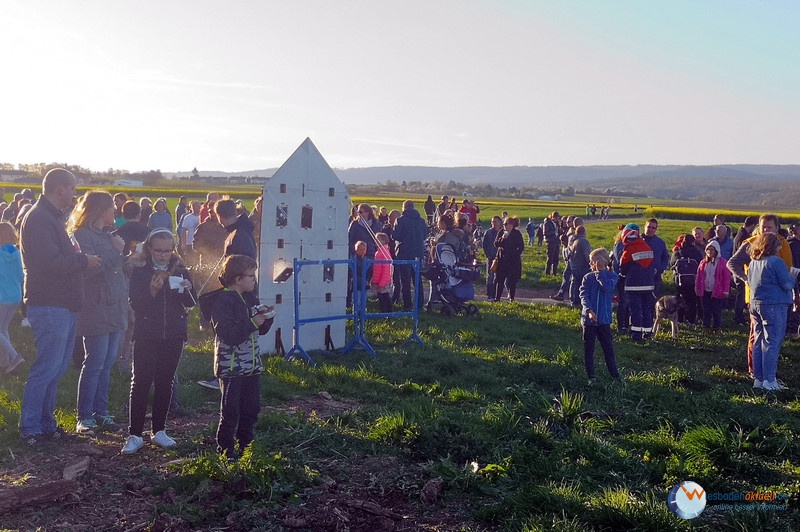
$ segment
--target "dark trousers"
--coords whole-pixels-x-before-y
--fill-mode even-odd
[[[697,313],[698,299],[693,285],[686,284],[678,287],[678,296],[681,300],[683,304],[679,307],[678,314],[678,322],[687,322],[691,324],[695,324],[697,319]]]
[[[381,293],[377,294],[377,296],[381,313],[388,313],[392,312],[393,308],[392,307],[391,294],[387,292],[388,293]]]
[[[580,270],[572,269],[571,274],[571,281],[569,291],[569,298],[573,305],[580,305],[580,287],[583,279],[585,275],[589,273],[589,270]]]
[[[643,336],[648,335],[652,332],[654,303],[655,302],[652,291],[648,290],[640,291],[626,289],[625,295],[627,299],[630,312],[631,330],[631,337],[635,340],[641,340]]]
[[[520,278],[518,272],[510,272],[502,268],[499,268],[495,275],[495,300],[500,300],[503,293],[504,287],[508,289],[510,301],[515,301],[516,285]]]
[[[225,453],[229,459],[237,457],[235,447],[237,440],[241,453],[254,438],[254,429],[260,409],[260,375],[220,378],[220,386],[221,396],[219,425],[216,436],[218,453]]]
[[[572,276],[572,271],[570,263],[566,262],[564,270],[562,276],[562,282],[558,290],[558,294],[564,296],[569,294],[569,289]]]
[[[547,241],[547,251],[548,257],[545,272],[546,275],[556,275],[558,267],[560,252],[560,242],[557,240],[553,241]]]
[[[613,341],[613,336],[610,325],[605,324],[603,325],[583,325],[583,332],[584,356],[585,367],[589,378],[595,378],[594,358],[595,346],[595,341],[599,339],[600,344],[603,351],[607,368],[613,378],[619,379],[619,375],[616,363]]]
[[[749,321],[747,316],[745,314],[745,284],[737,279],[736,284],[736,292],[734,306],[734,321],[737,323],[744,323]]]
[[[180,339],[149,339],[135,341],[133,356],[133,373],[131,381],[129,412],[129,431],[131,435],[141,436],[143,430],[148,401],[148,396],[151,386],[154,388],[154,394],[152,412],[152,429],[154,433],[165,429],[166,418],[169,410],[173,389],[173,380],[180,358],[184,341]]]
[[[703,326],[706,328],[712,327],[717,328],[721,328],[722,320],[722,313],[726,299],[716,299],[712,297],[712,292],[706,291],[702,299],[703,317],[702,315]]]
[[[399,272],[400,283],[403,301],[403,309],[406,311],[412,311],[415,302],[419,307],[421,299],[420,294],[421,290],[415,286],[415,290],[413,294],[413,302],[412,299],[412,287],[414,275],[414,267],[410,264],[399,264],[395,267],[395,271]]]

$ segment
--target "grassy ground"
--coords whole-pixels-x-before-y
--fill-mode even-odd
[[[351,476],[361,481],[359,495],[422,520],[426,511],[448,509],[451,520],[439,516],[439,530],[797,530],[800,526],[797,510],[800,481],[800,402],[796,391],[800,385],[799,344],[787,340],[779,364],[779,375],[791,389],[774,395],[754,391],[745,366],[746,329],[734,327],[727,312],[723,334],[708,336],[684,329],[675,343],[663,336],[642,346],[617,337],[617,359],[626,384],[611,381],[598,352],[596,385],[586,384],[577,310],[559,306],[480,302],[481,318],[421,315],[423,345],[402,343],[411,332],[409,319],[369,321],[366,335],[378,354],[377,360],[360,351],[341,357],[316,355],[317,368],[269,357],[262,383],[264,410],[259,422],[257,444],[241,463],[231,467],[216,460],[207,441],[215,426],[204,427],[201,435],[168,456],[185,460],[157,479],[156,488],[174,495],[152,512],[178,516],[192,529],[222,527],[232,511],[252,528],[280,530],[287,512],[314,530],[310,516],[331,479],[343,487]],[[681,521],[667,509],[667,493],[678,481],[695,480],[709,493],[775,492],[789,494],[787,510],[723,510],[710,505],[696,521]],[[207,392],[192,383],[208,375],[211,365],[210,334],[194,329],[180,368],[180,399],[189,413],[214,411]],[[0,455],[0,468],[7,469],[14,455],[30,453],[17,442],[16,423],[27,364],[19,376],[4,378],[0,387],[0,447],[11,451]],[[59,415],[64,427],[73,428],[77,373],[71,369],[60,386]],[[286,410],[283,406],[324,391],[342,406],[330,412]],[[555,286],[556,278],[541,279],[543,248],[526,250],[526,282],[530,287]],[[125,419],[128,382],[123,374],[114,374],[111,403],[118,418]],[[616,221],[589,226],[589,241],[610,247]],[[11,336],[29,361],[35,357],[29,330],[14,327]],[[695,223],[662,221],[661,232],[668,244]],[[435,502],[419,502],[425,486],[440,478],[444,491]],[[377,461],[370,469],[364,457]]]

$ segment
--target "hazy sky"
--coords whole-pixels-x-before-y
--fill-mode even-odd
[[[0,94],[0,163],[68,162],[99,170],[109,169],[184,171],[192,169],[238,171],[279,166],[309,136],[333,168],[393,165],[466,166],[640,164],[800,163],[800,3],[795,0],[744,1],[674,0],[527,0],[208,1],[0,0],[0,66],[3,79]]]

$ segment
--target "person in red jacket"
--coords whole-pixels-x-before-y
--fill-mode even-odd
[[[654,301],[654,285],[655,267],[653,263],[654,255],[653,251],[640,235],[640,230],[637,224],[631,223],[626,225],[622,232],[623,250],[620,261],[620,273],[625,279],[625,296],[630,310],[631,332],[631,337],[635,342],[640,342],[652,334]]]

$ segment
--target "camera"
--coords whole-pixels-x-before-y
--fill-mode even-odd
[[[275,309],[269,311],[269,306],[261,304],[251,307],[250,312],[250,317],[252,318],[259,314],[264,315],[266,319],[270,319],[274,318],[277,313]]]
[[[267,305],[260,304],[252,307],[251,306],[250,313],[250,318],[254,317],[258,314],[262,313],[266,313],[268,309]]]

